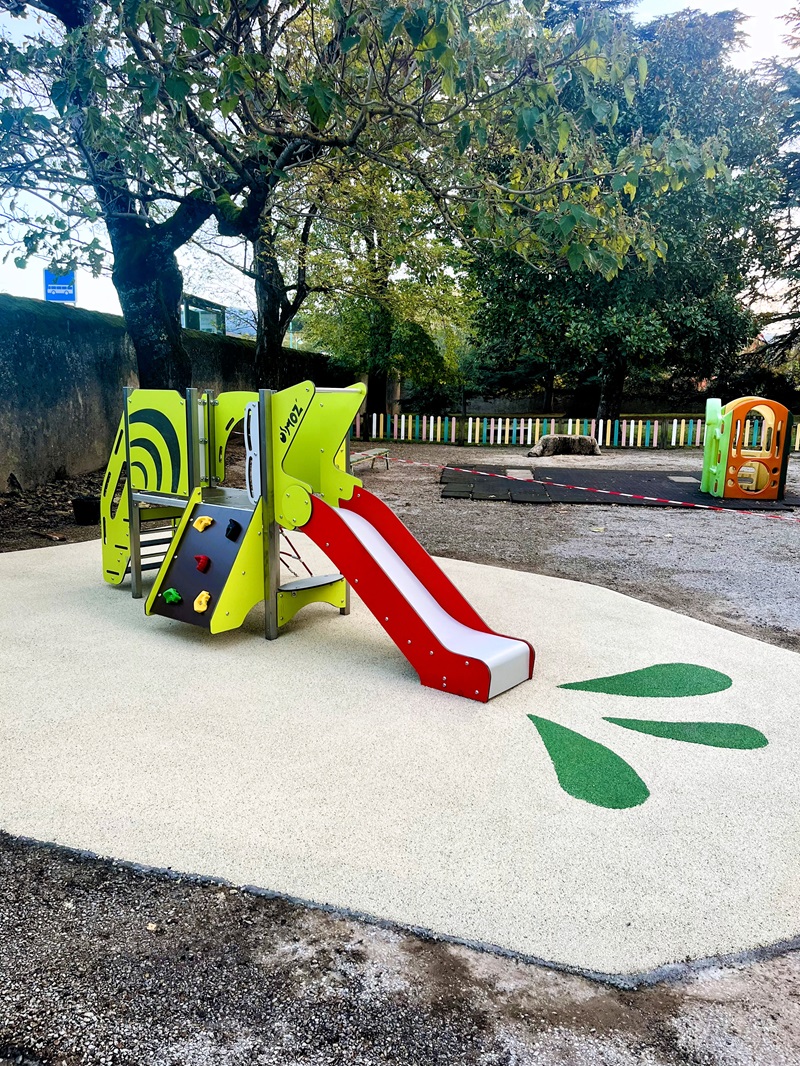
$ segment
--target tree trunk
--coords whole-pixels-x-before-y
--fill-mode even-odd
[[[369,381],[367,397],[367,413],[387,413],[390,382],[394,373],[390,366],[390,354],[393,326],[393,318],[387,306],[381,301],[374,299],[371,303],[368,343],[369,359]]]
[[[257,388],[280,390],[288,386],[283,354],[283,345],[286,332],[297,309],[288,299],[286,284],[272,245],[268,228],[260,222],[259,235],[253,242],[254,251],[253,264],[257,310],[257,330],[253,386]]]
[[[544,375],[544,388],[543,413],[552,413],[554,405],[554,381],[555,375],[553,369],[549,366]]]
[[[607,355],[600,374],[600,397],[597,412],[596,419],[615,420],[620,417],[624,386],[627,374],[627,360],[621,355]]]
[[[391,372],[381,369],[374,369],[369,371],[367,399],[367,412],[370,417],[372,413],[387,414],[387,396],[391,379]]]
[[[130,227],[119,225],[109,227],[114,257],[113,280],[120,302],[127,330],[136,352],[140,388],[184,390],[192,385],[192,371],[190,359],[183,345],[180,315],[183,280],[175,255],[138,225],[135,232],[126,232]]]
[[[270,389],[278,391],[287,387],[286,370],[283,353],[283,344],[289,321],[282,323],[280,303],[276,302],[270,289],[261,285],[257,278],[256,285],[257,319],[257,330],[253,372],[253,387]]]
[[[398,371],[393,370],[388,374],[387,386],[386,407],[388,414],[400,416],[400,402],[402,382]]]

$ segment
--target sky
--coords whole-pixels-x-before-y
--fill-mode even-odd
[[[745,48],[732,57],[733,64],[744,69],[752,67],[761,60],[784,54],[785,50],[782,40],[788,30],[781,19],[793,6],[792,0],[732,0],[690,0],[686,3],[676,4],[674,0],[642,0],[633,11],[637,20],[645,22],[687,7],[711,14],[736,9],[748,18],[743,28],[749,39]]]
[[[734,64],[743,69],[752,67],[762,60],[785,54],[782,41],[786,28],[780,19],[792,6],[792,0],[743,0],[728,2],[724,0],[691,0],[687,3],[677,3],[673,0],[641,0],[634,12],[636,18],[643,22],[688,7],[710,13],[737,9],[748,18],[743,30],[748,34],[747,46],[732,57]],[[44,299],[43,261],[31,260],[25,270],[17,269],[10,258],[7,263],[0,262],[0,293]],[[119,303],[110,277],[92,278],[88,271],[79,271],[77,278],[77,307],[120,314]],[[233,284],[229,296],[219,292],[216,285],[207,289],[201,279],[203,274],[201,254],[184,251],[181,260],[192,280],[191,294],[242,306],[254,303],[241,288],[241,284]]]

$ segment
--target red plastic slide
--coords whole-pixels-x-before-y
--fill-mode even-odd
[[[327,554],[419,674],[422,684],[484,702],[533,676],[534,651],[528,641],[501,635],[490,629],[390,508],[363,488],[358,488],[350,501],[343,501],[338,509],[313,496],[312,516],[302,530]]]

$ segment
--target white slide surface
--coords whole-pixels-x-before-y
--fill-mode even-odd
[[[489,699],[529,679],[530,648],[525,642],[495,634],[478,631],[457,621],[442,607],[419,579],[374,526],[361,515],[341,508],[338,515],[442,645],[450,651],[465,658],[484,662],[489,669],[491,678]]]

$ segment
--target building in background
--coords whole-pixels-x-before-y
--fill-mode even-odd
[[[247,308],[229,307],[202,298],[184,294],[181,304],[181,323],[184,328],[244,338],[254,338],[257,333],[257,325],[256,312]],[[302,319],[298,315],[289,324],[285,341],[287,348],[300,349],[305,347],[300,336],[304,328]]]
[[[224,335],[226,334],[226,306],[184,293],[181,303],[181,324],[183,328],[191,329]]]

